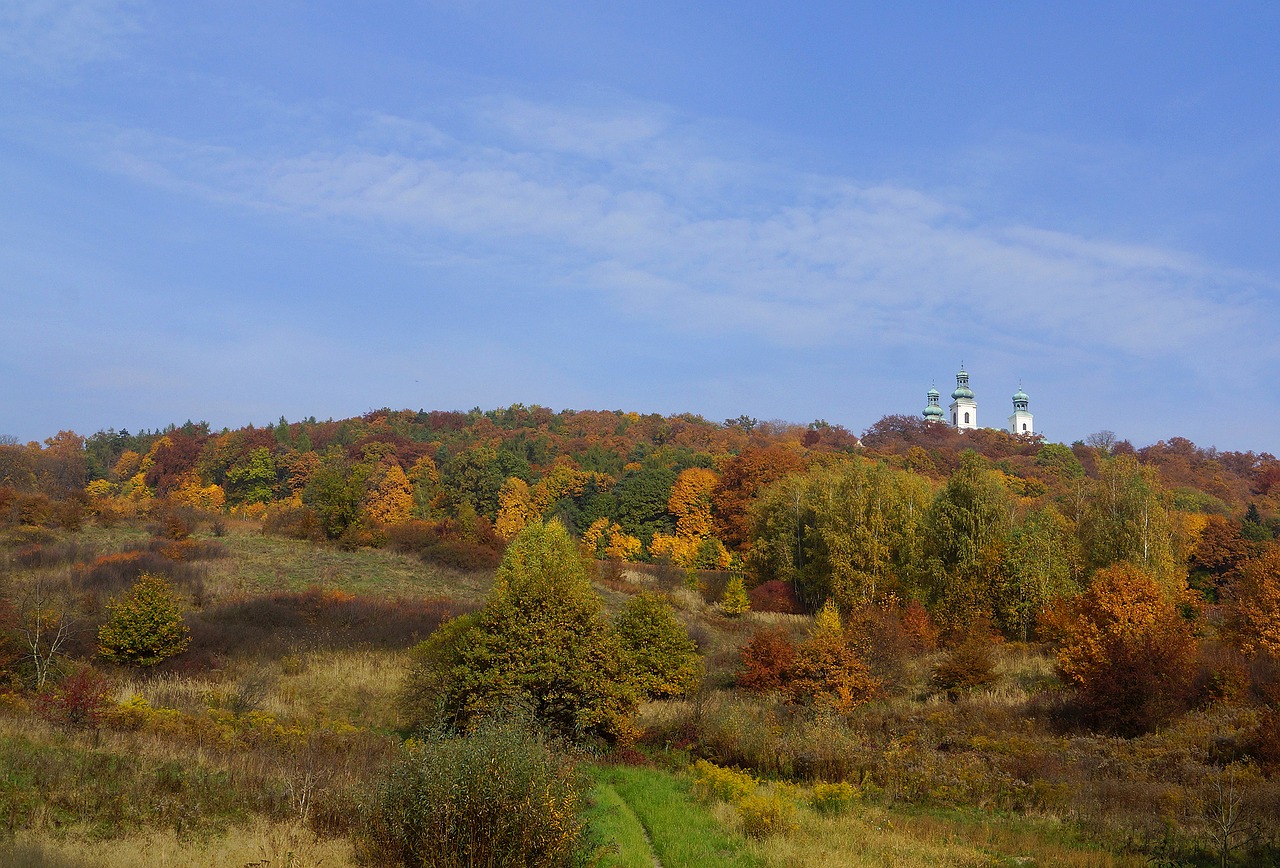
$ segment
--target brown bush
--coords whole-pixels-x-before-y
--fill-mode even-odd
[[[1058,652],[1058,667],[1065,681],[1075,688],[1084,717],[1098,728],[1128,734],[1145,732],[1187,709],[1191,698],[1197,651],[1196,640],[1176,601],[1147,572],[1128,564],[1118,564],[1098,572],[1086,592],[1068,606],[1063,614],[1063,643]]]
[[[501,560],[504,544],[494,531],[489,522],[481,516],[472,523],[464,524],[452,519],[430,522],[414,520],[390,526],[387,530],[387,539],[390,546],[398,551],[414,555],[425,562],[465,571],[494,568]]]
[[[738,686],[743,689],[758,692],[781,691],[795,658],[795,646],[786,630],[780,629],[767,629],[756,632],[740,650],[742,668],[737,679]]]
[[[751,611],[762,612],[773,612],[787,614],[803,614],[803,608],[800,603],[791,584],[778,580],[771,580],[756,586],[748,591]]]
[[[953,648],[947,657],[933,670],[932,679],[934,687],[954,698],[959,692],[976,689],[990,685],[996,681],[994,647],[989,638],[976,632],[965,641]]]

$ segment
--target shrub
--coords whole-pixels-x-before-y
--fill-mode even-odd
[[[789,831],[795,828],[795,808],[792,802],[777,794],[752,794],[742,798],[736,803],[743,825],[743,832],[750,837],[761,838]]]
[[[819,782],[813,786],[810,802],[815,811],[822,814],[837,814],[846,812],[851,808],[858,794],[854,786],[846,782],[829,783],[825,782]]]
[[[50,690],[40,695],[36,700],[35,709],[38,715],[56,725],[74,728],[86,728],[97,727],[110,704],[109,695],[111,686],[107,679],[88,665],[82,665]]]
[[[1088,589],[1069,606],[1065,618],[1065,637],[1058,653],[1058,667],[1065,681],[1076,688],[1083,713],[1095,726],[1126,734],[1148,731],[1185,708],[1191,693],[1198,644],[1174,599],[1170,597],[1152,575],[1130,564],[1118,564],[1099,571]]]
[[[103,657],[118,663],[137,666],[152,666],[185,650],[190,642],[190,632],[183,620],[179,599],[170,585],[162,578],[144,573],[124,597],[108,604],[109,619],[99,630],[99,650]]]
[[[995,664],[992,644],[989,638],[979,633],[974,633],[963,642],[953,648],[946,658],[933,670],[932,679],[935,688],[953,697],[960,692],[988,686],[996,681]]]
[[[421,742],[411,741],[384,778],[368,816],[365,847],[368,862],[439,868],[486,868],[490,866],[570,866],[583,843],[580,786],[569,763],[555,756],[544,740],[519,723],[488,721],[466,736],[434,735]]]
[[[737,678],[738,686],[743,689],[758,692],[781,691],[795,656],[795,647],[786,631],[780,628],[757,631],[740,650],[742,668]]]
[[[738,617],[750,610],[750,601],[745,589],[741,573],[734,573],[728,580],[719,604],[720,611],[728,617]]]
[[[757,785],[756,781],[750,774],[733,769],[719,766],[705,760],[698,760],[693,767],[694,780],[693,789],[695,796],[705,801],[718,801],[735,802],[753,793]]]
[[[638,688],[650,697],[674,697],[688,692],[696,686],[701,674],[702,662],[692,641],[666,601],[655,593],[643,592],[630,598],[615,619],[614,624],[625,653],[629,659],[631,674]]]
[[[803,614],[803,609],[791,584],[780,580],[770,580],[754,587],[748,593],[751,611],[760,612],[771,612],[787,614]]]

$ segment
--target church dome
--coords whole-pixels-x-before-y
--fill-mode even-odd
[[[966,398],[970,399],[974,398],[974,394],[967,384],[962,383],[954,390],[951,396],[954,399]]]
[[[943,417],[944,413],[943,409],[937,404],[930,403],[924,410],[923,414],[926,418]]]
[[[928,391],[927,396],[931,399],[935,399],[940,398],[940,394],[935,386]]]
[[[1029,396],[1020,388],[1012,397],[1013,403],[1025,403],[1029,401]]]

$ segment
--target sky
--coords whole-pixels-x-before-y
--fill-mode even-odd
[[[471,409],[524,405],[838,423],[858,433],[888,413],[920,414],[931,384],[948,396],[961,363],[970,374],[982,425],[1003,426],[1020,385],[1045,437],[1066,444],[1105,428],[1139,446],[1178,436],[1221,449],[1280,453],[1280,431],[1270,415],[1280,358],[1280,62],[1280,3],[1203,3],[540,2],[0,0],[0,435],[38,441],[60,430],[143,429],[201,419],[218,428],[394,409]]]

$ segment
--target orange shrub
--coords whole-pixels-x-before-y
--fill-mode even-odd
[[[1129,734],[1147,731],[1185,709],[1191,694],[1199,643],[1176,603],[1151,574],[1131,564],[1117,564],[1099,571],[1086,591],[1067,608],[1062,626],[1065,635],[1058,653],[1059,671],[1066,682],[1075,687],[1085,717],[1098,728]]]

